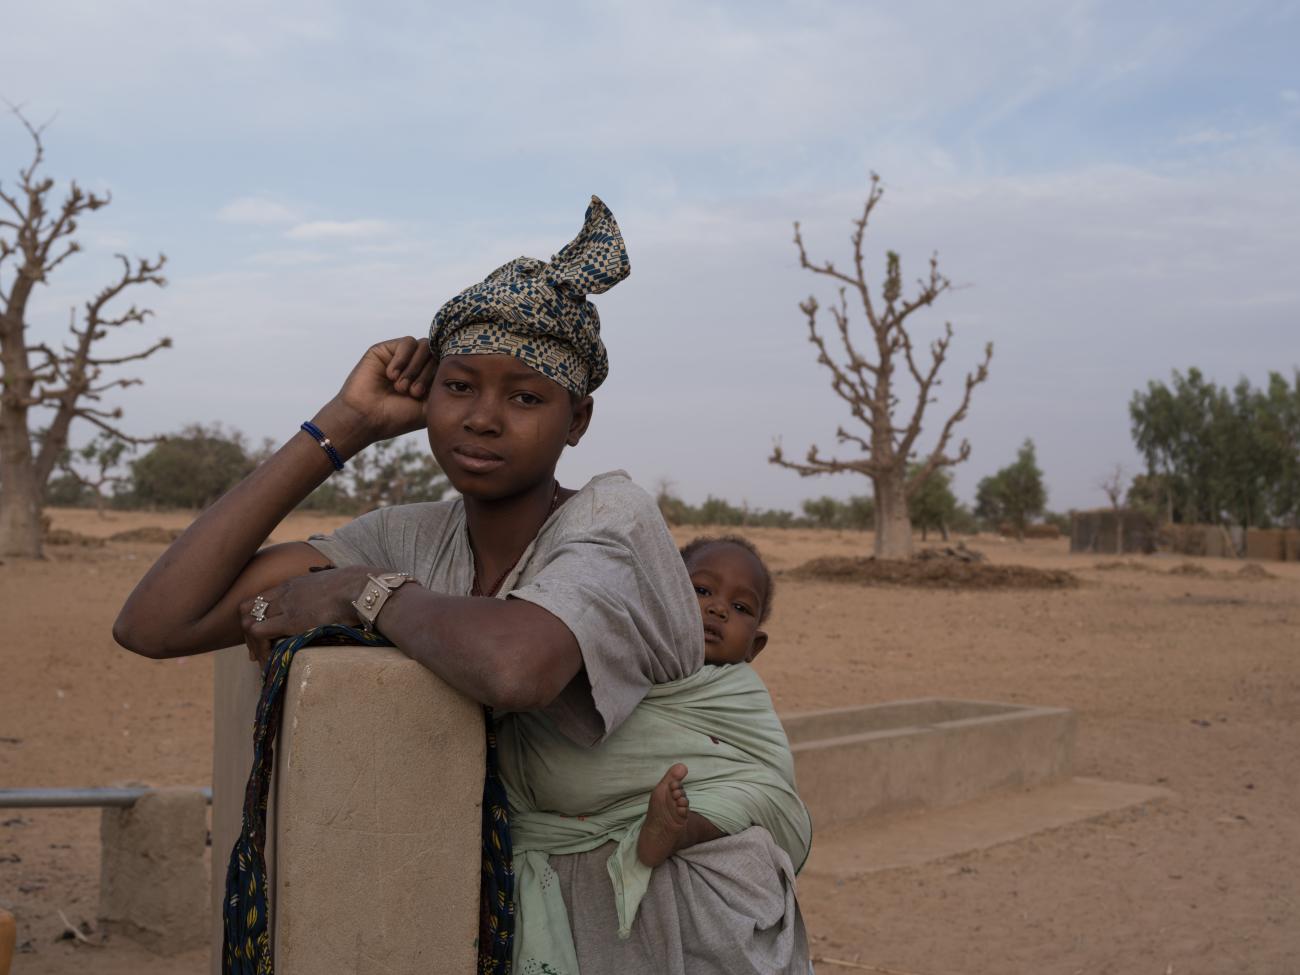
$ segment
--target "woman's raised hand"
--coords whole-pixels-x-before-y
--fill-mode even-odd
[[[352,452],[372,443],[425,427],[424,403],[429,393],[437,366],[426,341],[407,336],[378,343],[369,348],[347,378],[335,402],[350,409],[358,418],[366,443],[348,444]],[[343,437],[325,427],[326,431],[340,441]]]

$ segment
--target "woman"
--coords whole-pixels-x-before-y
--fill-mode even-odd
[[[594,197],[580,235],[548,262],[520,257],[450,300],[435,316],[428,344],[407,338],[380,343],[366,352],[339,392],[282,448],[198,518],[145,575],[127,601],[113,630],[121,645],[151,657],[178,656],[245,642],[263,660],[274,640],[331,622],[359,623],[376,628],[401,650],[473,699],[583,748],[596,746],[623,723],[652,688],[690,677],[703,663],[697,599],[654,502],[620,473],[599,476],[578,491],[562,488],[553,475],[563,448],[578,445],[592,418],[592,396],[609,371],[595,307],[585,297],[611,288],[630,270],[621,234],[609,210]],[[685,972],[717,972],[806,972],[807,947],[794,899],[789,859],[760,828],[698,846],[695,864],[678,857],[653,872],[630,937],[619,938],[605,848],[550,857],[549,866],[561,890],[564,906],[546,917],[523,917],[521,930],[540,927],[565,953],[563,959],[520,956],[516,970]],[[456,501],[378,509],[326,537],[258,549],[275,525],[348,458],[370,444],[426,426],[433,455],[462,497]],[[511,768],[529,744],[507,716]]]

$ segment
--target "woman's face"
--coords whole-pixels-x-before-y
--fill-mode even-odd
[[[501,354],[449,356],[440,361],[426,405],[428,436],[433,455],[454,486],[464,496],[491,501],[520,494],[551,478],[564,446],[577,444],[590,422],[593,402],[589,396],[575,402],[567,390],[512,356]]]

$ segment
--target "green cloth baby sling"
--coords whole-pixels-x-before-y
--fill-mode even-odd
[[[685,785],[692,809],[729,835],[755,825],[764,827],[798,871],[811,847],[811,820],[795,789],[793,761],[786,736],[762,680],[748,664],[723,666],[706,665],[691,677],[652,686],[626,720],[594,748],[576,745],[541,711],[505,715],[498,723],[500,773],[509,799],[519,923],[515,943],[515,971],[578,975],[576,950],[564,901],[549,861],[550,856],[588,852],[612,841],[618,845],[607,862],[622,937],[629,937],[641,901],[649,889],[652,870],[639,861],[635,852],[649,792],[673,763],[681,761],[690,769]]]
[[[229,857],[223,905],[223,975],[273,975],[273,958],[270,940],[269,895],[265,857],[267,804],[274,762],[274,743],[279,727],[286,681],[294,655],[304,646],[330,644],[393,645],[382,636],[339,624],[330,624],[278,642],[266,664],[253,733],[254,757],[244,797],[241,830]],[[489,713],[487,720],[487,764],[484,784],[482,844],[483,856],[477,969],[480,975],[510,975],[514,928],[514,883],[508,809],[505,791],[499,779],[496,741]]]

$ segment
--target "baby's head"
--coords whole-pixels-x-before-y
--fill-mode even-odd
[[[759,628],[769,615],[774,592],[774,584],[770,573],[752,543],[738,536],[699,537],[682,548],[681,553],[699,601],[705,637],[705,662],[713,664],[731,664],[752,661],[766,645],[768,635]]]

